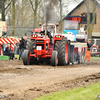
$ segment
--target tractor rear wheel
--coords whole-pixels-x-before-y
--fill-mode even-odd
[[[26,48],[29,52],[33,54],[34,53],[35,45],[35,40],[28,39],[27,41]]]
[[[68,48],[69,50],[68,45],[69,43],[66,37],[63,37],[62,40],[56,41],[55,45],[55,49],[58,53],[58,65],[64,65],[68,64],[68,50],[69,52]]]
[[[51,65],[53,66],[57,66],[58,62],[58,52],[57,51],[53,51],[52,53],[51,60]]]
[[[23,61],[24,66],[25,65],[29,65],[28,54],[29,56],[29,51],[28,50],[24,50],[22,59]]]
[[[34,54],[35,44],[35,40],[28,39],[27,41],[26,48],[27,49],[29,53]],[[37,58],[34,57],[30,57],[29,65],[36,64],[37,64]]]

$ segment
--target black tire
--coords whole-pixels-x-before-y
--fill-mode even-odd
[[[66,50],[66,44],[68,46],[69,43],[66,37],[63,37],[62,40],[56,41],[55,45],[55,49],[58,53],[58,65],[64,65],[68,64],[68,52],[67,50],[67,55],[65,55],[66,51],[67,49],[68,51],[68,47]],[[67,57],[66,58],[66,56],[67,56]]]
[[[57,66],[58,62],[58,52],[57,51],[53,51],[52,53],[51,60],[51,65],[53,66]]]
[[[29,52],[33,54],[34,53],[35,45],[35,40],[28,39],[27,41],[26,48]]]
[[[29,53],[34,54],[35,44],[35,40],[28,39],[27,41],[26,48],[29,52]],[[34,57],[30,57],[29,65],[36,64],[38,63],[37,58]]]
[[[28,50],[24,50],[22,59],[23,61],[24,66],[25,65],[29,65],[29,62],[28,57],[29,51]]]
[[[79,52],[78,55],[78,64],[81,64],[81,59],[80,61],[81,58]]]

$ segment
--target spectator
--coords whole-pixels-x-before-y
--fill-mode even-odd
[[[4,53],[3,54],[11,57],[9,58],[13,60],[14,56],[14,54],[11,50],[10,48],[10,44],[8,44],[8,46],[4,49]]]
[[[1,55],[3,55],[3,52],[4,46],[1,42],[0,47],[1,45]]]
[[[20,41],[19,44],[19,50],[20,48],[19,57],[19,61],[21,57],[22,59],[23,54],[23,51],[26,49],[27,37],[25,36],[23,36]]]
[[[92,45],[91,40],[88,40],[87,45],[87,50],[86,54],[84,58],[85,61],[87,58],[89,63],[91,55],[90,52],[90,48],[91,48],[93,44]]]

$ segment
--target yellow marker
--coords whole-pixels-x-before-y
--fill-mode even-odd
[[[43,23],[39,23],[39,26],[43,25],[41,24]]]
[[[58,23],[55,25],[59,26],[59,23]]]

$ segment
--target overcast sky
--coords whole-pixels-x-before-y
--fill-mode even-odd
[[[84,0],[63,0],[63,6],[67,6],[67,3],[68,5],[67,9],[68,8],[68,10],[66,9],[63,9],[63,14],[67,15],[67,13],[74,9],[79,3],[83,1]],[[100,3],[100,0],[97,0],[98,3]]]
[[[63,10],[63,14],[67,15],[67,13],[74,9],[79,3],[83,1],[84,0],[63,0],[63,4],[64,8]],[[66,8],[67,6],[67,10]]]

